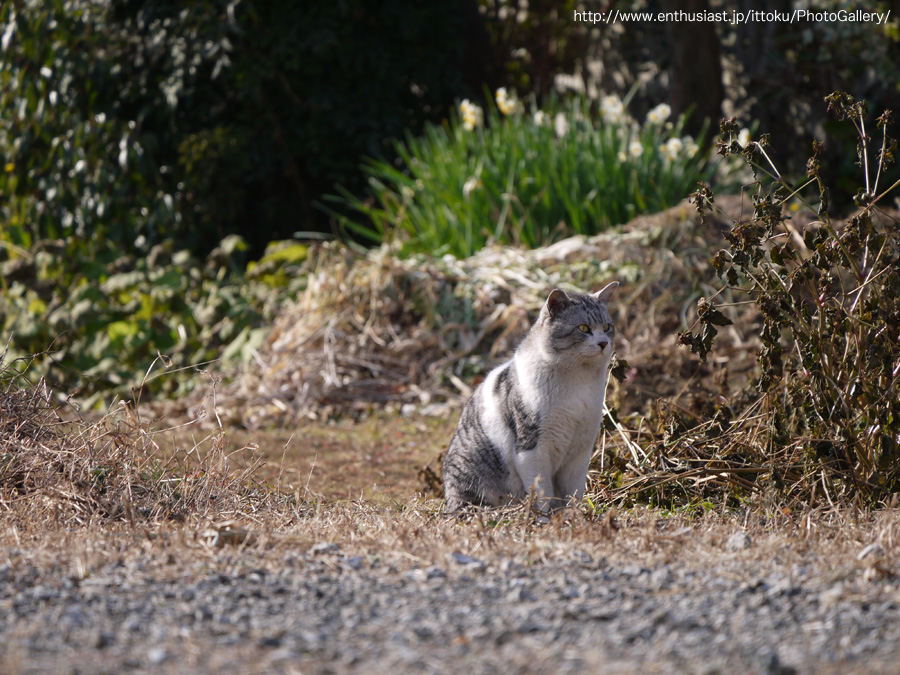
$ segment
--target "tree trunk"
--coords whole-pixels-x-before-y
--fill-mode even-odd
[[[707,118],[714,129],[720,119],[723,96],[722,71],[719,43],[714,21],[668,21],[667,31],[672,57],[671,66],[672,88],[671,102],[674,113],[679,114],[690,110],[691,114],[686,124],[686,130],[696,135]],[[661,3],[666,12],[682,11],[691,14],[711,11],[708,0],[665,0]]]

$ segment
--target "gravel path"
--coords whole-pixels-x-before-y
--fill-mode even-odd
[[[96,548],[116,549],[116,554],[78,553],[87,545],[62,541],[56,554],[24,545],[0,547],[0,673],[172,672],[244,673],[372,672],[570,673],[583,672],[807,673],[896,672],[900,651],[900,590],[890,552],[876,543],[866,547],[854,543],[831,555],[828,544],[800,545],[780,536],[749,537],[727,525],[712,533],[690,527],[649,537],[640,527],[605,538],[545,534],[539,539],[473,546],[477,553],[463,554],[435,540],[388,551],[347,542],[212,549],[173,541],[125,543],[100,535]]]

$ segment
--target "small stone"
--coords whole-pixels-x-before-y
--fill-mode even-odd
[[[731,536],[726,543],[725,549],[730,552],[735,552],[748,549],[752,546],[752,539],[746,532],[738,531]]]
[[[442,569],[438,567],[434,566],[429,566],[426,570],[427,579],[443,579],[447,577],[447,573]]]
[[[782,596],[789,597],[797,595],[802,592],[802,588],[793,582],[789,577],[780,575],[777,577],[770,577],[767,590],[765,592],[767,598],[774,599]]]
[[[577,588],[573,586],[569,586],[560,593],[561,598],[565,600],[571,600],[578,599],[582,595],[581,591]]]
[[[621,569],[621,573],[626,576],[631,577],[638,577],[642,575],[651,573],[650,569],[637,564],[628,564]]]
[[[573,556],[576,562],[583,566],[590,566],[594,562],[591,556],[585,552],[580,550],[573,551]]]
[[[763,653],[761,660],[761,672],[767,675],[795,675],[797,671],[791,666],[782,663],[777,653]]]
[[[415,582],[421,582],[427,580],[427,575],[425,571],[419,568],[409,570],[404,576],[408,579]]]
[[[534,599],[532,595],[526,587],[522,584],[518,585],[514,585],[506,594],[506,599],[512,603],[529,601]]]
[[[671,571],[668,565],[663,565],[663,566],[654,570],[650,574],[650,584],[653,589],[660,590],[667,588],[672,585],[674,579]]]
[[[100,649],[107,648],[115,642],[115,635],[106,631],[99,631],[96,636],[94,642],[95,648]]]
[[[265,569],[257,569],[250,571],[247,575],[247,580],[254,583],[261,583],[265,581],[266,573]]]
[[[463,565],[475,565],[475,566],[484,564],[481,560],[464,554],[460,552],[456,551],[451,554],[451,558],[458,564]]]
[[[344,563],[346,567],[355,571],[362,569],[364,561],[364,558],[361,556],[354,556],[347,559]]]
[[[123,629],[128,632],[138,632],[143,630],[144,626],[143,622],[140,617],[133,616],[127,619],[122,625]]]
[[[316,555],[338,553],[340,549],[338,545],[334,543],[325,542],[321,542],[314,545],[309,549],[309,553]]]
[[[161,665],[168,657],[166,650],[160,647],[156,647],[149,650],[147,654],[147,660],[152,665]]]
[[[311,630],[305,630],[300,633],[300,636],[305,643],[310,646],[315,646],[327,643],[330,637],[323,633]]]
[[[413,628],[413,631],[419,639],[428,639],[433,637],[434,633],[429,627],[423,626],[417,626]]]
[[[69,607],[64,613],[61,618],[61,621],[73,626],[81,626],[86,625],[89,621],[85,614],[77,607]]]
[[[41,601],[55,600],[59,596],[59,592],[53,588],[41,585],[34,588],[33,595],[36,600]]]
[[[196,622],[203,622],[212,620],[214,615],[210,608],[203,603],[194,609],[193,615]]]

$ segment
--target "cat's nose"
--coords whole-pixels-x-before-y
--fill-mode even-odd
[[[604,350],[609,343],[609,341],[605,339],[601,340],[599,340],[597,344],[601,351]]]

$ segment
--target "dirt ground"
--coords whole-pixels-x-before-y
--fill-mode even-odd
[[[303,498],[318,497],[328,500],[408,500],[427,488],[420,472],[426,467],[438,472],[438,459],[448,445],[455,428],[458,412],[452,412],[445,417],[410,417],[380,412],[359,420],[307,421],[292,429],[230,429],[225,432],[227,453],[234,453],[234,459],[245,463],[258,456],[266,461],[257,476],[285,491],[299,493]],[[177,448],[192,448],[207,432],[193,432],[189,427],[161,435],[157,440],[164,452],[172,452]]]

